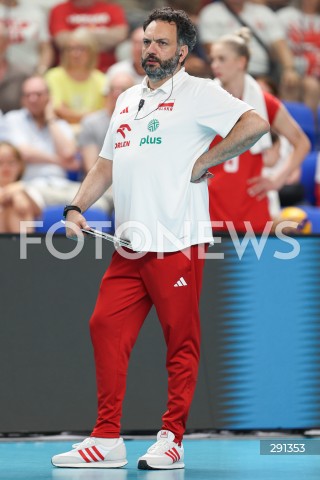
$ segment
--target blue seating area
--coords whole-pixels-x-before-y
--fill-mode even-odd
[[[306,212],[310,221],[311,221],[312,227],[312,234],[320,234],[320,208],[315,206],[303,205],[299,207]]]
[[[45,207],[42,213],[42,217],[38,219],[43,221],[43,225],[36,228],[36,232],[41,233],[46,233],[52,225],[56,226],[55,233],[64,233],[65,226],[61,222],[64,205],[54,205]],[[84,213],[84,215],[90,226],[99,230],[101,230],[107,233],[114,233],[114,215],[108,215],[103,211],[98,208],[92,207]],[[110,226],[102,227],[99,224],[99,222],[110,222]]]
[[[304,104],[299,102],[293,102],[283,101],[284,104],[288,111],[300,126],[308,137],[312,145],[312,149],[316,148],[318,141],[317,136],[317,132],[315,116],[311,108]],[[319,116],[320,118],[320,111]]]
[[[305,193],[305,201],[311,205],[315,205],[315,177],[316,171],[317,159],[319,152],[311,151],[306,157],[302,164],[301,171],[301,182],[304,187]]]

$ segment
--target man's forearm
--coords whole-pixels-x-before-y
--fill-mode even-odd
[[[59,164],[59,159],[58,155],[46,152],[33,147],[28,144],[20,145],[18,147],[24,161],[28,164],[37,164],[41,163],[41,164],[45,163],[52,164]]]
[[[93,29],[94,36],[99,46],[99,49],[102,51],[110,49],[116,47],[118,44],[126,39],[128,34],[128,27],[124,25],[112,27],[103,28],[105,27]]]
[[[210,167],[215,166],[239,155],[250,148],[265,134],[269,131],[269,124],[258,114],[254,111],[250,111],[243,114],[227,136],[213,148],[201,155],[195,163],[192,174],[192,181],[194,181],[203,175]]]
[[[112,161],[99,157],[95,164],[88,173],[83,182],[76,196],[72,202],[72,205],[76,205],[79,206],[82,212],[86,210],[99,199],[106,190],[111,186],[112,182]]]
[[[65,135],[58,121],[54,120],[50,122],[49,121],[48,126],[52,139],[54,143],[55,149],[58,155],[64,158],[69,158],[76,154],[76,143],[74,139],[69,137]]]

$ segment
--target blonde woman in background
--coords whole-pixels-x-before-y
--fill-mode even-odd
[[[69,34],[68,39],[62,52],[60,65],[49,70],[45,76],[49,87],[54,108],[55,114],[61,118],[72,124],[79,124],[85,115],[103,108],[104,103],[103,92],[105,81],[105,75],[100,71],[96,67],[98,51],[94,40],[90,33],[85,29],[78,29]]]
[[[253,107],[264,118],[269,121],[271,128],[275,133],[284,137],[292,145],[292,149],[283,165],[271,176],[267,177],[263,176],[264,158],[264,152],[272,146],[272,139],[269,133],[260,138],[254,146],[240,155],[210,169],[214,176],[209,185],[210,213],[212,221],[221,222],[219,229],[228,230],[227,221],[232,222],[235,229],[240,232],[245,232],[247,228],[245,221],[250,222],[254,232],[263,233],[267,223],[272,220],[269,208],[268,195],[269,190],[279,190],[286,182],[293,171],[297,169],[309,151],[310,144],[306,136],[278,99],[272,95],[264,91],[253,77],[247,73],[248,64],[250,59],[249,45],[250,41],[250,30],[242,27],[237,33],[223,36],[212,45],[210,53],[212,71],[215,78],[215,82],[235,97],[241,99]],[[214,147],[222,139],[217,136],[212,143]]]

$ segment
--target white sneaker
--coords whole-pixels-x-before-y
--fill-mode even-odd
[[[162,469],[181,469],[185,467],[183,462],[184,456],[184,450],[182,444],[179,447],[174,441],[175,437],[173,433],[167,430],[160,430],[157,435],[157,442],[152,445],[147,451],[147,453],[138,459],[138,468],[143,470]]]
[[[126,457],[126,448],[122,438],[116,439],[116,443],[111,447],[106,447],[97,442],[96,438],[90,437],[79,443],[73,445],[73,450],[62,454],[56,455],[51,460],[53,465],[59,467],[82,468],[117,468],[125,466],[128,463]]]

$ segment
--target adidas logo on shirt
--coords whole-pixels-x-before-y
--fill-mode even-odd
[[[177,281],[178,282],[174,284],[174,287],[180,287],[187,286],[187,283],[183,277],[179,277],[181,278]]]
[[[128,113],[128,107],[127,107],[121,111],[120,114]]]

